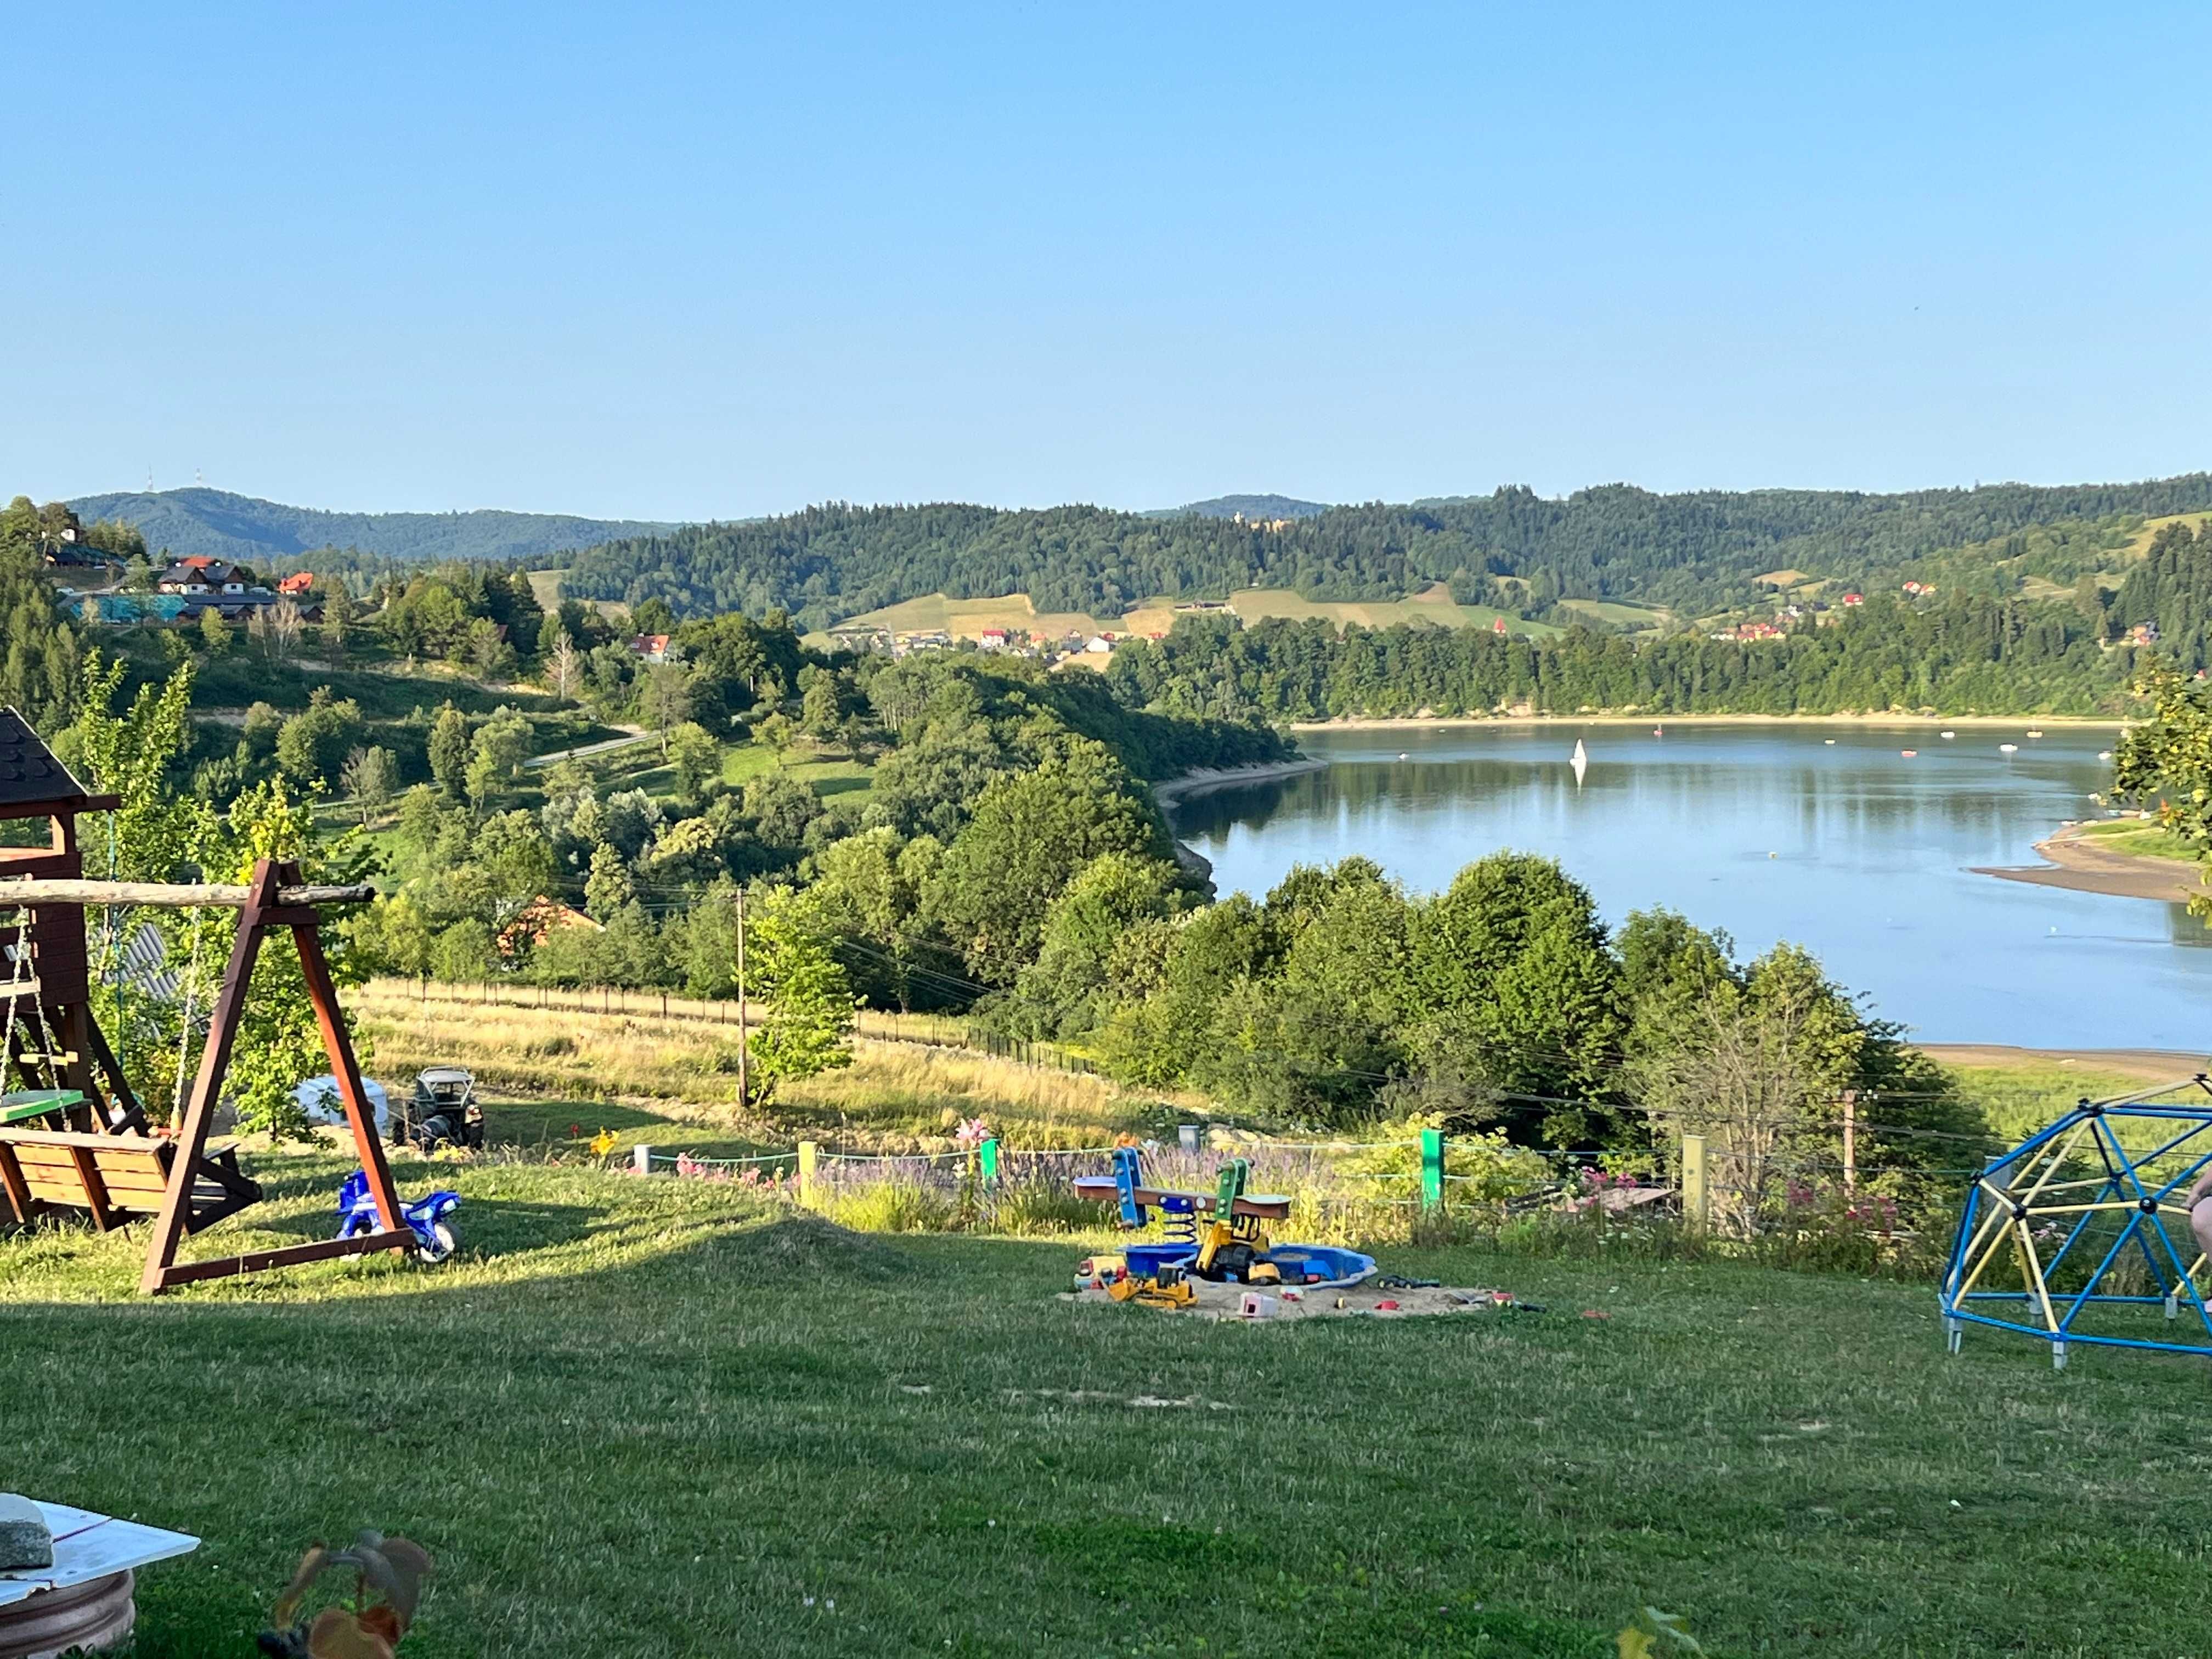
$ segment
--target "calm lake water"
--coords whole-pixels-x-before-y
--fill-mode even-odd
[[[1417,890],[1442,890],[1462,865],[1499,848],[1539,852],[1560,860],[1616,924],[1632,909],[1664,905],[1732,934],[1745,957],[1784,939],[1814,950],[1835,979],[1926,1041],[2212,1050],[2212,935],[2178,905],[2067,891],[1973,874],[1972,867],[2036,864],[2033,845],[2063,821],[2096,811],[2087,797],[2108,787],[2114,729],[1961,727],[1946,742],[1935,726],[1571,726],[1302,733],[1304,750],[1330,763],[1325,771],[1194,797],[1176,811],[1178,833],[1214,864],[1218,888],[1261,895],[1294,865],[1366,854]],[[1567,763],[1578,736],[1590,760],[1579,788]]]

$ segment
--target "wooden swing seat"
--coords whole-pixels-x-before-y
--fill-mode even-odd
[[[0,1127],[0,1186],[16,1221],[26,1224],[49,1213],[86,1213],[101,1232],[159,1214],[175,1167],[179,1147],[169,1139]],[[259,1200],[262,1188],[240,1171],[234,1149],[204,1153],[192,1161],[191,1192],[185,1213],[185,1231],[195,1232]]]

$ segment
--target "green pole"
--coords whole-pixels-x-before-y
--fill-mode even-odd
[[[978,1149],[981,1179],[983,1185],[994,1187],[999,1182],[999,1161],[1000,1142],[994,1135],[981,1141]]]
[[[1443,1207],[1444,1200],[1444,1136],[1441,1129],[1424,1129],[1421,1137],[1421,1200],[1424,1209],[1436,1210]]]

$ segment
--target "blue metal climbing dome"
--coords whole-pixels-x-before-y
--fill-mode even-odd
[[[2102,1103],[2087,1100],[1987,1164],[1967,1194],[1940,1297],[1950,1350],[1956,1353],[1967,1323],[2016,1332],[2051,1342],[2054,1366],[2063,1367],[2073,1342],[2212,1356],[2212,1315],[2200,1290],[2206,1262],[2190,1224],[2187,1194],[2212,1163],[2212,1085],[2203,1075]]]

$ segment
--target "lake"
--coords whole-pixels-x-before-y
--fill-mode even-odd
[[[2116,728],[1960,726],[1948,742],[1936,726],[1792,726],[1576,725],[1561,723],[1304,732],[1299,743],[1326,770],[1196,795],[1173,809],[1181,837],[1214,864],[1218,888],[1261,896],[1293,866],[1365,854],[1416,890],[1441,890],[1464,864],[1504,847],[1547,854],[1587,886],[1615,925],[1631,910],[1662,905],[1730,933],[1747,958],[1785,939],[1815,951],[1832,977],[1925,1041],[2093,1048],[2212,1048],[2212,935],[2177,904],[2073,892],[1974,874],[1972,867],[2036,864],[2033,846],[2063,821],[2096,811],[2087,796],[2107,788]],[[1580,736],[1590,763],[1578,787],[1568,760]]]

